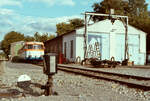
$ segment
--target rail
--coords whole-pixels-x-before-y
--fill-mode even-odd
[[[72,66],[58,65],[58,69],[61,70],[68,72],[72,72],[73,73],[82,75],[90,77],[93,77],[99,79],[104,79],[110,81],[118,82],[122,84],[125,84],[134,88],[137,88],[145,90],[150,90],[150,78],[146,77],[137,76],[131,75],[120,74],[116,73],[106,72],[98,70],[99,71],[88,68],[83,68]]]

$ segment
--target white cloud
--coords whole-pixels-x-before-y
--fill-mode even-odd
[[[14,11],[9,9],[0,9],[0,15],[10,15],[14,14]]]
[[[63,17],[51,18],[37,17],[39,18],[35,17],[37,18],[33,17],[24,17],[21,23],[23,26],[19,26],[21,27],[17,29],[21,29],[22,32],[28,35],[30,34],[32,35],[36,32],[45,33],[47,32],[53,34],[57,34],[55,33],[56,31],[56,24],[60,23],[61,22],[66,22],[70,19],[77,18],[82,18],[79,16],[71,16],[69,17],[65,16]]]
[[[67,16],[54,18],[42,17],[23,16],[19,14],[18,14],[12,10],[8,9],[0,9],[0,32],[1,30],[0,35],[1,35],[0,40],[2,40],[5,34],[11,31],[15,31],[20,32],[26,35],[30,35],[33,36],[35,32],[44,33],[57,34],[55,33],[56,31],[56,24],[63,22],[66,22],[70,20],[68,19],[78,18],[82,18],[79,16]]]
[[[7,5],[12,6],[22,6],[21,1],[15,0],[0,0],[0,6],[9,6]]]
[[[47,4],[51,6],[56,5],[65,5],[74,6],[75,4],[76,3],[72,0],[25,0],[23,1],[35,2],[39,2]]]
[[[71,0],[62,0],[64,1],[60,1],[59,0],[60,4],[65,5],[69,5],[74,6],[75,4],[76,3]]]

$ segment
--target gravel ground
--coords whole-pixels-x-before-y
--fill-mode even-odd
[[[145,69],[139,68],[141,69],[137,68],[126,68],[119,67],[111,69],[105,68],[101,70],[103,70],[111,72],[120,73],[125,74],[129,75],[128,74],[137,76],[150,77],[150,69]]]
[[[123,66],[119,66],[114,68],[110,68],[106,67],[102,68],[98,67],[100,68],[96,68],[90,67],[96,70],[106,71],[109,72],[118,73],[130,75],[141,76],[146,77],[150,77],[150,66],[145,66],[148,68],[142,68],[143,66],[140,67],[139,65],[139,68],[133,67],[134,68],[131,67]],[[84,68],[88,68],[88,66],[84,66],[72,64],[71,66],[76,66]],[[69,67],[69,64],[68,65]]]
[[[110,82],[102,80],[99,80],[81,76],[79,75],[71,74],[60,71],[58,71],[58,73],[53,76],[53,91],[56,93],[51,96],[44,96],[43,93],[44,91],[34,85],[30,85],[30,86],[24,89],[17,86],[17,80],[20,75],[25,74],[29,75],[32,79],[31,82],[35,84],[39,84],[43,85],[45,84],[47,80],[47,76],[43,74],[42,69],[41,67],[30,64],[18,63],[12,63],[8,62],[7,61],[6,66],[4,69],[5,73],[2,73],[4,74],[0,76],[0,88],[1,86],[0,93],[0,100],[5,101],[150,101],[150,91],[144,91],[146,92],[136,89],[126,87],[128,86],[117,84],[119,83]]]

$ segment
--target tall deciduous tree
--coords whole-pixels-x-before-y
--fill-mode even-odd
[[[25,36],[24,40],[25,42],[34,41],[35,40],[34,37],[30,36]]]
[[[96,12],[103,13],[109,13],[110,11],[110,9],[115,9],[115,14],[119,14],[126,15],[128,13],[130,13],[130,15],[134,15],[139,16],[139,15],[144,13],[146,12],[147,14],[147,6],[148,4],[144,1],[146,0],[103,0],[102,2],[98,3],[94,3],[92,7],[94,8],[92,9]]]
[[[147,6],[149,5],[144,1],[146,0],[103,0],[102,2],[93,4],[93,7],[92,5],[94,12],[101,13],[103,13],[108,14],[111,8],[115,9],[115,14],[124,15],[130,16],[129,17],[129,24],[130,24],[144,31],[145,32],[150,33],[149,29],[146,28],[149,26],[150,26],[149,23],[150,25],[150,19],[148,13]],[[102,17],[94,16],[93,19],[93,21],[97,21],[101,20],[106,19],[106,17]]]
[[[130,8],[129,9],[128,2],[127,1],[121,0],[103,0],[103,1],[99,3],[95,3],[92,5],[94,12],[99,13],[109,14],[110,13],[110,9],[114,9],[115,10],[115,14],[119,14],[124,15],[128,13]],[[102,20],[107,18],[108,17],[104,17],[94,16],[93,19],[93,21],[97,21]]]
[[[10,44],[14,42],[21,41],[25,40],[24,39],[24,35],[18,32],[12,31],[8,33],[7,33],[2,41],[2,46],[1,44],[2,50],[6,53],[4,54],[9,55],[10,51]]]
[[[63,22],[56,25],[57,29],[56,34],[57,32],[57,36],[59,36],[63,34],[67,33],[79,27],[82,27],[84,24],[84,20],[77,18],[69,20],[69,23],[67,23]]]
[[[31,41],[37,41],[42,42],[46,41],[55,37],[55,35],[50,35],[52,34],[48,35],[48,33],[45,33],[41,35],[37,32],[35,33],[33,37],[31,36],[23,36],[25,35],[18,32],[12,31],[8,33],[7,33],[1,43],[1,48],[5,53],[7,56],[9,55],[10,51],[10,47],[11,43],[19,41],[26,41],[24,42]]]
[[[51,39],[55,37],[55,35],[50,34],[49,36],[48,33],[43,33],[42,35],[37,32],[34,34],[34,39],[35,41],[44,42]]]
[[[34,35],[35,42],[36,41],[40,41],[40,38],[41,36],[37,31]]]

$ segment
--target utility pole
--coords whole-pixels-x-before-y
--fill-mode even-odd
[[[87,16],[85,12],[85,25],[84,38],[84,61],[86,59],[87,51],[87,26],[88,28],[87,21]]]

